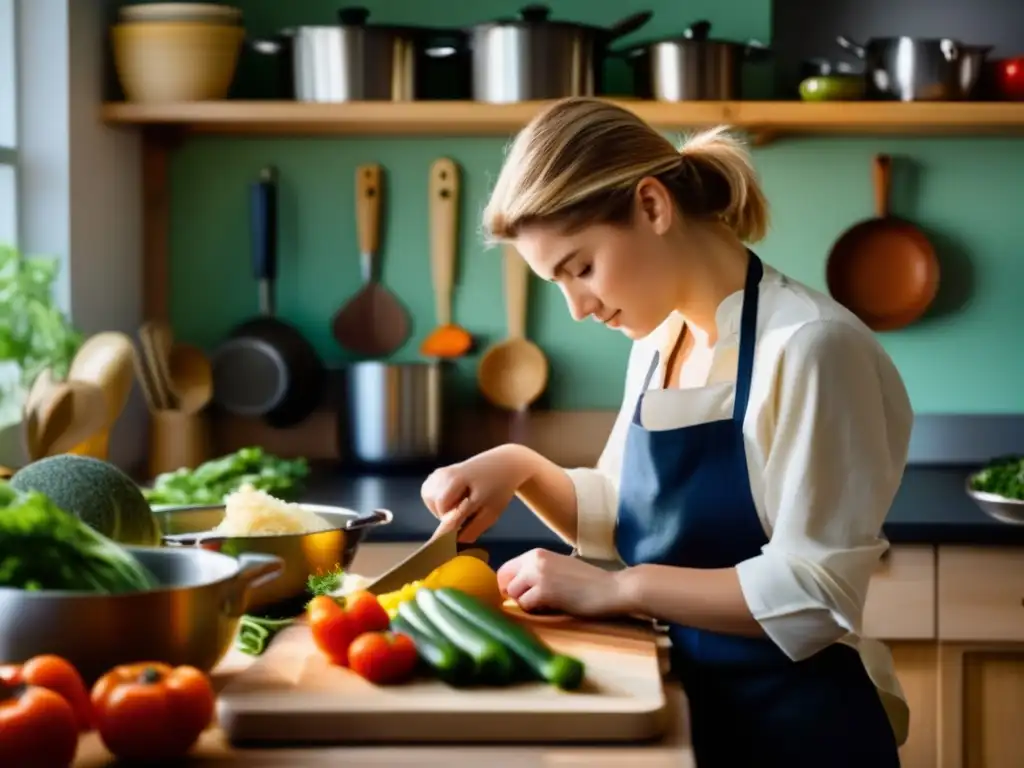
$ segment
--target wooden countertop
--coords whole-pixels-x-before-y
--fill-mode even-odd
[[[344,765],[350,768],[362,766],[436,766],[478,768],[481,764],[496,768],[523,768],[561,766],[618,767],[631,764],[651,768],[695,768],[690,747],[685,702],[681,688],[672,682],[666,688],[669,707],[670,727],[664,739],[641,745],[519,745],[497,744],[493,746],[443,744],[424,746],[313,746],[306,748],[261,748],[235,749],[228,745],[221,731],[215,727],[206,732],[184,765],[251,766],[288,766],[292,768]],[[116,764],[94,733],[82,738],[75,768],[113,768]],[[252,663],[252,658],[233,649],[211,676],[218,691],[234,675]]]

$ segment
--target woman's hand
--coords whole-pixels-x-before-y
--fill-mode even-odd
[[[434,535],[453,530],[459,531],[458,540],[462,542],[472,542],[493,525],[508,506],[520,486],[528,479],[529,469],[518,454],[516,445],[503,445],[481,453],[465,461],[435,470],[422,485],[421,494],[424,504],[435,517],[442,521]]]
[[[555,610],[582,617],[597,617],[627,614],[631,612],[630,602],[618,573],[607,571],[576,558],[541,549],[535,549],[506,562],[497,572],[499,586],[505,594],[514,599],[524,611]]]

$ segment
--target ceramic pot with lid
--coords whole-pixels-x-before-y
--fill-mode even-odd
[[[620,53],[628,58],[632,65],[634,77],[634,92],[638,97],[670,102],[701,100],[729,100],[741,98],[743,64],[748,61],[763,59],[770,55],[770,49],[754,39],[745,43],[710,39],[711,23],[704,20],[694,23],[680,36],[645,42],[623,49]]]
[[[468,98],[470,73],[465,32],[407,25],[373,24],[369,22],[369,11],[362,7],[345,7],[338,11],[338,25],[309,25],[286,28],[273,37],[254,40],[251,45],[256,52],[279,57],[282,92],[289,98],[305,102],[404,101],[431,98]]]
[[[472,58],[473,97],[477,102],[506,103],[577,96],[592,96],[602,93],[604,65],[610,43],[641,28],[653,15],[649,12],[636,13],[607,28],[550,19],[550,9],[542,5],[530,5],[521,9],[518,18],[505,18],[473,26],[468,32]]]

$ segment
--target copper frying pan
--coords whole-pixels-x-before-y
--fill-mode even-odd
[[[861,319],[873,331],[887,331],[906,327],[921,318],[936,298],[939,281],[939,264],[933,247],[922,231],[909,222],[889,214],[889,195],[892,159],[887,155],[878,155],[873,159],[876,216],[858,223],[846,231],[834,245],[827,261],[826,278],[828,289],[833,297]]]

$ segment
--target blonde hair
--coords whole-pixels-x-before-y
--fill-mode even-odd
[[[631,111],[595,98],[573,97],[556,102],[535,117],[514,139],[483,215],[484,234],[491,241],[513,240],[523,227],[536,224],[555,224],[571,231],[596,223],[627,225],[632,218],[635,187],[644,177],[656,177],[671,193],[681,214],[692,220],[725,224],[742,242],[756,242],[765,236],[769,218],[768,206],[750,158],[744,147],[722,127],[695,134],[680,149]]]

